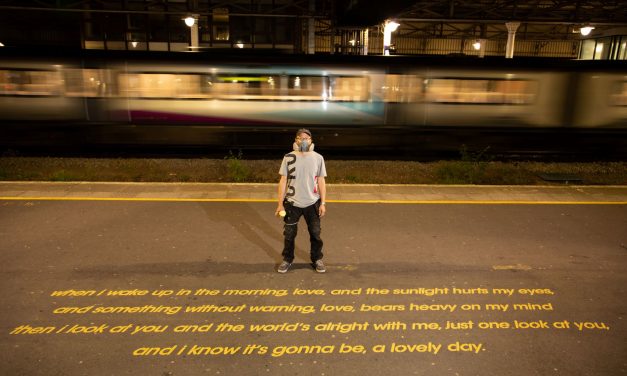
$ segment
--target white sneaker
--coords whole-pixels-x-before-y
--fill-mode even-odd
[[[326,272],[326,268],[322,260],[320,259],[321,260],[317,260],[313,265],[315,269],[316,272],[320,273],[324,273]]]
[[[291,265],[292,264],[286,261],[283,261],[279,266],[277,269],[277,272],[280,273],[286,273],[289,269]]]

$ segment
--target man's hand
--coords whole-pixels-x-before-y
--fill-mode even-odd
[[[325,215],[326,211],[326,205],[322,204],[321,204],[319,208],[319,217],[323,217]]]
[[[279,216],[281,214],[279,214],[280,212],[285,210],[283,204],[278,204],[277,208],[275,212],[275,216]]]

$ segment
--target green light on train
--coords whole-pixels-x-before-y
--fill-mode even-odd
[[[235,82],[266,82],[268,81],[268,77],[238,77],[232,76],[234,77],[220,77],[218,78],[222,81]]]

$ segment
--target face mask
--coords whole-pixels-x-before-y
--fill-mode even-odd
[[[307,152],[309,148],[309,141],[307,140],[302,140],[299,146],[299,150],[302,152]]]
[[[294,151],[310,152],[314,151],[315,144],[314,143],[310,143],[310,141],[307,141],[304,146],[302,142],[301,142],[300,146],[297,142],[294,142],[292,146]]]

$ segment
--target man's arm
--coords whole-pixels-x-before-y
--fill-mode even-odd
[[[278,189],[278,205],[276,210],[275,215],[279,215],[279,212],[284,210],[284,207],[283,202],[285,198],[287,185],[287,177],[284,175],[282,175],[279,182]]]
[[[325,177],[318,177],[317,181],[320,195],[321,203],[319,211],[319,216],[321,217],[325,215],[326,211],[326,190]]]

